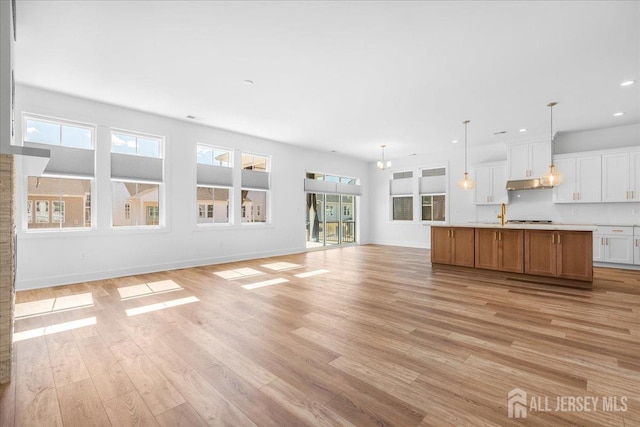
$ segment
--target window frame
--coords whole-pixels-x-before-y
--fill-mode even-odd
[[[447,224],[449,219],[449,181],[448,176],[449,168],[448,164],[440,164],[442,163],[429,166],[420,167],[419,170],[418,179],[427,178],[431,176],[424,176],[424,170],[431,170],[444,169],[444,175],[430,175],[433,176],[444,176],[445,183],[445,192],[427,192],[421,191],[421,183],[419,186],[419,210],[420,214],[419,221],[426,225],[432,224],[435,225],[440,225]],[[422,214],[423,202],[422,200],[423,196],[440,196],[441,195],[445,197],[444,220],[424,220]],[[433,217],[433,201],[431,205],[432,219]]]
[[[269,189],[254,188],[248,187],[241,187],[241,195],[242,191],[255,192],[261,192],[265,193],[265,210],[264,214],[265,220],[263,221],[243,221],[243,218],[246,213],[246,206],[243,205],[242,197],[240,197],[240,226],[256,226],[261,227],[271,225],[271,190]],[[251,207],[251,215],[255,212],[253,204]]]
[[[232,211],[229,206],[232,206],[233,194],[233,187],[214,185],[205,185],[196,183],[196,193],[195,197],[196,211],[195,220],[197,228],[224,227],[228,227],[233,225]],[[215,189],[222,189],[227,190],[228,194],[227,205],[227,214],[228,222],[215,222]],[[214,190],[212,197],[212,204],[203,203],[199,203],[198,196],[198,188],[210,188]],[[200,217],[200,206],[204,206],[204,217]],[[199,219],[211,219],[211,222],[198,222]],[[208,216],[209,212],[208,207],[212,206],[211,217]]]
[[[124,155],[148,158],[159,159],[163,160],[163,166],[164,164],[165,156],[166,140],[165,136],[128,130],[113,127],[109,129],[109,154],[120,154]],[[135,137],[136,139],[136,154],[115,152],[113,150],[113,134],[118,134]],[[158,153],[157,157],[138,154],[138,138],[153,140],[151,139],[155,139],[159,141]],[[163,178],[163,184],[164,182],[164,176]]]
[[[196,165],[200,164],[212,166],[233,168],[234,164],[234,150],[232,149],[216,145],[206,144],[208,143],[199,143],[199,141],[196,145]],[[202,163],[198,161],[198,148],[201,146],[213,150],[215,155],[215,150],[224,151],[228,153],[229,157],[228,164],[227,166],[207,163]],[[214,156],[212,162],[216,159]]]
[[[95,150],[97,143],[97,126],[94,124],[77,121],[56,117],[43,115],[24,111],[22,114],[22,146],[24,143],[33,144],[38,144],[48,146],[70,148],[84,150]],[[30,141],[27,137],[28,131],[27,120],[32,120],[61,126],[60,127],[60,144],[53,144],[42,142]],[[87,148],[83,147],[75,147],[62,144],[62,126],[72,127],[91,131],[91,147]]]
[[[415,218],[413,206],[414,202],[414,194],[406,194],[402,195],[398,194],[390,196],[391,200],[391,207],[390,218],[392,222],[400,222],[404,223],[413,222]],[[394,199],[399,199],[406,198],[410,199],[411,215],[411,219],[394,219]]]
[[[240,164],[241,170],[251,170],[257,172],[271,173],[271,156],[257,153],[253,152],[249,152],[241,151],[240,154]],[[249,169],[243,166],[243,157],[246,156],[252,156],[253,158],[252,166],[255,166],[255,158],[257,157],[264,158],[266,163],[265,170],[258,170],[253,167]]]
[[[432,224],[430,223],[437,224],[446,224],[447,220],[447,213],[448,201],[447,203],[448,195],[445,193],[420,193],[420,208],[421,217],[420,221],[423,223]],[[444,201],[445,206],[444,209],[444,220],[424,219],[422,211],[424,206],[423,197],[431,197],[432,199],[431,205],[427,205],[431,207],[431,216],[433,219],[433,210],[434,206],[433,201],[433,196],[444,196],[445,200]]]
[[[167,223],[166,214],[167,210],[165,206],[165,200],[163,192],[164,186],[164,181],[160,182],[139,180],[132,180],[118,179],[110,178],[111,187],[110,225],[110,230],[117,232],[124,230],[133,230],[137,231],[154,230],[163,230],[167,229]],[[139,184],[158,185],[158,210],[159,220],[158,224],[147,225],[134,224],[136,225],[114,225],[113,209],[114,199],[113,195],[114,189],[113,187],[114,183],[128,183]],[[146,216],[146,206],[143,205],[142,207]],[[130,206],[130,218],[133,209]],[[123,208],[127,203],[123,204]]]
[[[94,202],[96,190],[96,177],[44,174],[40,176],[24,175],[24,198],[27,202],[25,205],[24,212],[20,212],[21,216],[22,230],[27,236],[32,236],[45,235],[51,233],[68,233],[89,232],[97,230],[96,222],[97,216]],[[53,204],[54,200],[44,200],[48,205],[49,222],[37,222],[37,194],[34,198],[31,209],[31,222],[29,222],[28,214],[29,208],[29,177],[34,178],[59,179],[89,181],[90,193],[84,192],[82,206],[82,226],[76,227],[62,227],[66,219],[66,201],[62,199],[62,192],[58,190],[60,199],[54,202],[62,202],[62,207],[63,222],[53,222]],[[36,228],[29,228],[29,224],[56,224],[58,227]],[[85,227],[87,207],[90,211],[90,225]],[[87,199],[86,194],[91,194],[89,207],[86,203]],[[69,197],[79,197],[79,195]]]

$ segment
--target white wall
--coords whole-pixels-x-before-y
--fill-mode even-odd
[[[370,234],[372,243],[425,248],[430,247],[430,225],[420,220],[421,210],[417,177],[420,176],[420,168],[447,166],[448,188],[447,211],[446,215],[449,223],[458,223],[471,222],[475,220],[475,205],[473,205],[473,191],[465,191],[457,188],[457,183],[462,177],[464,170],[464,144],[456,144],[450,151],[431,154],[422,154],[399,159],[392,159],[392,168],[381,172],[374,163],[369,164],[370,184],[369,192],[371,225]],[[391,215],[389,182],[394,172],[413,170],[414,176],[414,196],[413,221],[391,221]]]
[[[584,131],[566,132],[558,132],[554,138],[554,154],[560,154],[569,153],[636,146],[640,145],[640,124],[629,125],[600,129]]]
[[[359,201],[357,234],[361,244],[369,241],[369,225],[368,210],[360,207],[368,205],[368,168],[365,162],[340,155],[316,151],[227,131],[25,86],[17,86],[17,119],[25,112],[97,124],[96,171],[94,210],[97,214],[97,228],[91,231],[28,233],[18,225],[18,254],[17,289],[29,289],[146,272],[305,251],[305,202],[303,183],[306,170],[359,178],[364,191]],[[196,226],[196,143],[204,143],[271,156],[272,171],[270,204],[272,220],[270,224],[240,224],[239,209],[235,209],[236,225],[210,228]],[[165,204],[166,228],[159,230],[112,230],[111,225],[111,189],[109,160],[111,127],[164,136],[166,140],[165,191],[161,204]],[[26,180],[18,179],[16,218],[23,218]],[[240,200],[240,188],[237,184],[233,200]],[[17,135],[22,135],[21,122],[17,120]],[[17,161],[17,173],[21,176],[21,161]]]

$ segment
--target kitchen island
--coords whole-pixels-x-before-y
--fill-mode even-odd
[[[474,269],[508,275],[513,278],[550,284],[586,288],[590,288],[593,280],[593,242],[592,233],[597,227],[586,225],[547,224],[497,224],[470,223],[454,225],[431,227],[431,261],[433,266],[461,269]]]

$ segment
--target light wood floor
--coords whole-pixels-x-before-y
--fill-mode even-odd
[[[443,425],[640,426],[640,272],[596,268],[593,291],[551,287],[497,278],[432,270],[427,250],[368,245],[122,278],[18,293],[18,304],[52,299],[59,308],[70,308],[75,300],[63,297],[91,294],[93,306],[17,319],[15,380],[0,388],[0,426],[178,425],[249,425],[272,426],[319,425],[438,426]],[[526,421],[507,418],[507,393],[517,386],[532,396],[548,396],[553,410],[558,396],[595,396],[600,398],[596,412],[528,412]],[[616,396],[619,410],[625,396],[627,412],[603,412],[602,398]],[[178,284],[182,290],[161,292]]]

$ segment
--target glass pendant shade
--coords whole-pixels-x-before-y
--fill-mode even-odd
[[[469,177],[467,172],[465,172],[462,179],[458,182],[458,187],[461,189],[465,190],[469,190],[474,188],[474,181],[470,178]]]
[[[550,109],[550,129],[551,163],[549,169],[545,175],[541,179],[543,185],[553,187],[560,185],[562,182],[562,175],[557,171],[553,162],[553,116],[553,108],[558,102],[552,102],[547,105]]]
[[[467,125],[471,121],[467,120],[463,122],[465,129],[465,148],[464,146],[465,154],[465,158],[464,162],[465,170],[463,177],[458,183],[458,188],[465,190],[469,190],[474,188],[474,182],[469,176],[467,169]]]
[[[548,186],[554,187],[560,185],[562,182],[562,175],[556,171],[554,163],[549,166],[549,169],[545,175],[543,175],[542,180],[543,185]]]

